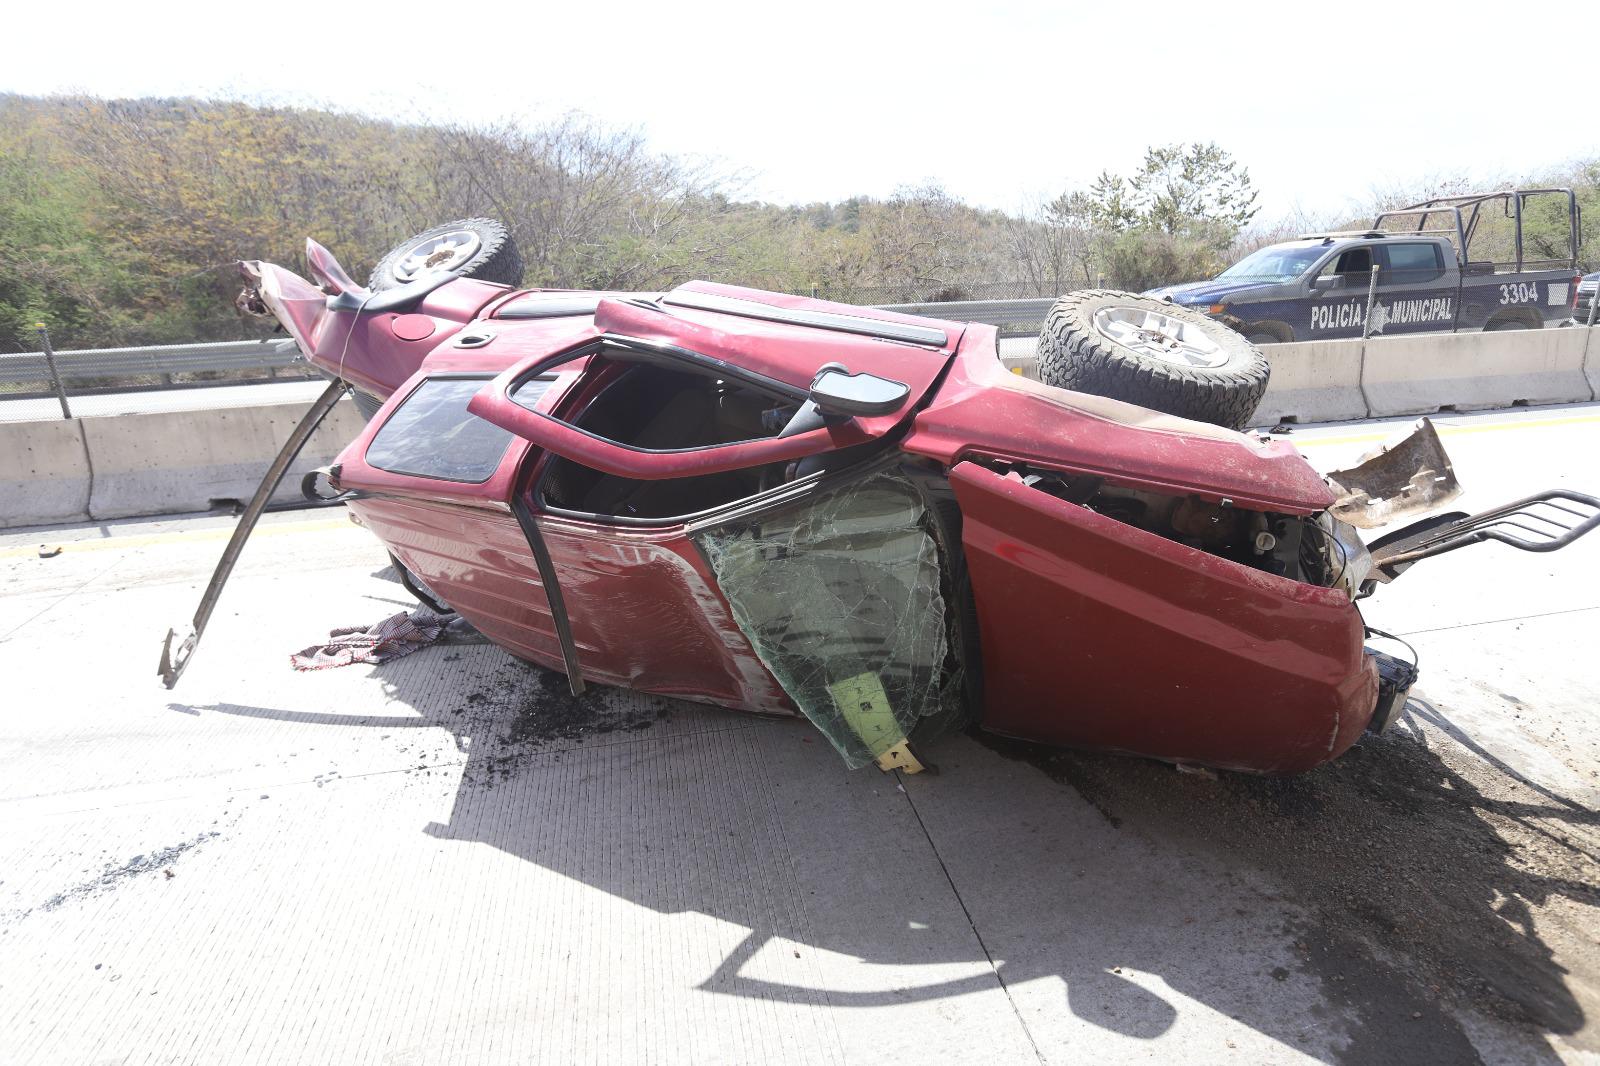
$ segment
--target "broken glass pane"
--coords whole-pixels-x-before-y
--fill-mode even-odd
[[[442,377],[426,379],[389,417],[368,446],[364,459],[373,468],[414,476],[480,484],[495,473],[513,436],[510,432],[467,412],[468,401],[488,382],[489,377]]]
[[[866,765],[903,741],[926,719],[955,723],[962,711],[957,669],[950,652],[941,555],[923,499],[902,474],[881,472],[851,486],[697,536],[736,618],[760,658],[806,715],[825,734],[852,768]]]

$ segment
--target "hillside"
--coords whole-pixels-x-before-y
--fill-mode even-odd
[[[640,133],[606,128],[577,115],[544,126],[475,128],[396,124],[336,112],[190,99],[126,100],[0,95],[0,347],[32,347],[32,324],[47,323],[61,348],[247,337],[260,328],[232,313],[236,259],[265,259],[301,269],[306,236],[329,246],[358,278],[394,243],[442,220],[488,214],[510,224],[527,261],[529,286],[658,289],[696,276],[864,303],[1049,294],[1098,282],[1133,288],[1204,275],[1226,264],[1242,225],[1105,226],[1081,195],[1064,196],[1025,218],[971,207],[936,186],[906,187],[887,199],[857,198],[834,204],[787,206],[741,200],[736,173],[651,152]]]

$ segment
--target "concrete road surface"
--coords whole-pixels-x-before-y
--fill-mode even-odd
[[[1424,564],[1369,603],[1368,620],[1414,643],[1425,671],[1402,725],[1316,772],[1287,780],[1185,773],[1148,761],[960,736],[927,753],[942,772],[910,778],[848,769],[810,727],[602,688],[575,702],[561,680],[481,643],[438,646],[385,666],[292,673],[287,657],[338,626],[370,623],[411,605],[369,534],[329,510],[273,516],[249,547],[190,672],[172,693],[154,675],[161,636],[190,613],[231,525],[217,517],[20,532],[0,537],[0,678],[0,1063],[927,1063],[956,1062],[1415,1063],[1600,1061],[1600,836],[1596,661],[1600,635],[1600,536],[1550,556],[1485,545]],[[1600,405],[1441,419],[1472,509],[1556,484],[1600,491]],[[1403,423],[1299,427],[1292,438],[1328,470],[1404,430]]]

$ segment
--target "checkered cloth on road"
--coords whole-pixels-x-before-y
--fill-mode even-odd
[[[424,606],[413,611],[397,613],[372,626],[339,628],[331,631],[328,641],[291,654],[291,664],[297,671],[324,669],[359,663],[381,663],[402,657],[439,640],[451,620],[449,616],[440,616]]]

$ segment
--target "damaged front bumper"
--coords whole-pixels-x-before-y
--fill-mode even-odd
[[[1429,418],[1419,419],[1413,432],[1405,440],[1370,453],[1355,467],[1330,473],[1327,477],[1339,496],[1330,511],[1333,516],[1360,528],[1380,527],[1405,516],[1424,513],[1453,499],[1462,492],[1450,460]]]
[[[1462,489],[1430,419],[1422,418],[1407,439],[1369,454],[1357,466],[1326,475],[1339,496],[1328,512],[1348,565],[1354,566],[1359,554],[1364,571],[1358,580],[1362,596],[1370,593],[1377,582],[1387,583],[1421,559],[1443,554],[1471,544],[1494,540],[1526,551],[1547,552],[1566,546],[1600,524],[1600,498],[1569,490],[1553,489],[1472,516],[1461,510],[1434,514],[1378,538],[1363,547],[1349,527],[1372,528],[1387,525],[1397,519],[1430,511],[1460,496]]]
[[[1424,417],[1405,440],[1367,455],[1359,465],[1327,475],[1339,497],[1325,517],[1345,559],[1344,577],[1337,583],[1358,598],[1370,595],[1380,583],[1389,583],[1418,561],[1491,539],[1526,551],[1549,552],[1565,546],[1600,525],[1600,498],[1556,488],[1474,515],[1459,510],[1433,514],[1363,545],[1352,527],[1373,528],[1406,516],[1427,512],[1459,496],[1462,489],[1432,423]],[[1399,718],[1419,671],[1414,648],[1409,659],[1368,646],[1365,650],[1377,668],[1380,693],[1367,731],[1381,733]],[[1369,637],[1406,644],[1392,635],[1368,628]]]

